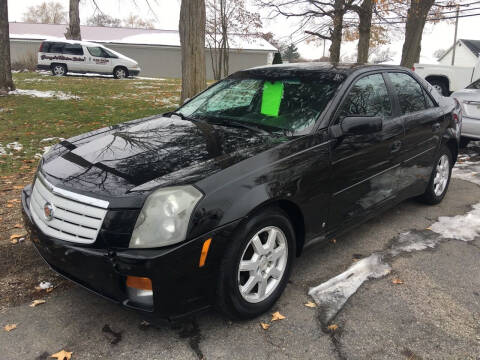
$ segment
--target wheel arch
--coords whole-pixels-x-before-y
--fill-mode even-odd
[[[425,80],[432,84],[432,82],[438,82],[443,83],[446,87],[447,91],[450,92],[450,81],[448,77],[444,75],[429,75],[425,77]]]
[[[268,208],[278,208],[285,212],[291,222],[294,229],[296,241],[296,257],[300,256],[302,253],[305,241],[305,222],[302,210],[296,203],[290,200],[286,199],[272,199],[262,203],[258,205],[247,214],[247,219],[255,215],[255,214]]]
[[[123,65],[119,64],[121,65],[116,65],[113,69],[113,73],[115,73],[115,71],[119,68],[123,68],[126,72],[126,76],[127,78],[129,76],[129,72],[128,68],[124,65]]]
[[[67,73],[68,71],[68,65],[65,63],[60,62],[56,61],[58,62],[52,62],[50,65],[50,69],[53,69],[55,65],[61,65],[65,67]]]

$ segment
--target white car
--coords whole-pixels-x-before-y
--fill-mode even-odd
[[[451,96],[457,99],[461,103],[463,111],[462,121],[461,140],[461,146],[466,146],[470,140],[480,140],[480,79],[467,86],[465,89],[453,93]]]
[[[82,41],[68,40],[58,40],[46,40],[41,43],[38,54],[38,58],[37,69],[46,70],[51,70],[54,75],[61,76],[67,74],[67,72],[84,73],[113,74],[114,78],[125,78],[129,76],[137,76],[140,72],[140,67],[136,61],[121,54],[96,43]]]

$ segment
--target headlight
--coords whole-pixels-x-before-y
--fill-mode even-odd
[[[137,220],[130,242],[129,248],[149,248],[165,246],[177,243],[185,240],[188,225],[191,214],[195,206],[202,197],[202,193],[192,186],[180,186],[178,187],[172,187],[156,190],[147,198]]]

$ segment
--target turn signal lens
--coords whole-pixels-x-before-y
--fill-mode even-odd
[[[145,277],[144,277],[127,276],[126,284],[128,288],[129,287],[134,288],[142,290],[152,290],[152,283],[150,279]]]
[[[205,239],[204,245],[203,243],[201,254],[199,263],[199,267],[203,267],[205,264],[205,263],[209,249],[211,242],[212,239],[210,238],[206,240]]]

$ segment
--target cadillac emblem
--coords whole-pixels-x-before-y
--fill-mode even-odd
[[[54,209],[53,205],[48,202],[44,204],[44,214],[45,218],[47,221],[51,221],[53,219],[54,215]]]

